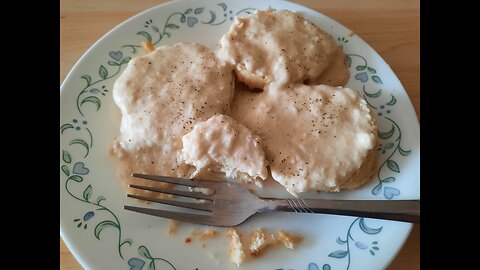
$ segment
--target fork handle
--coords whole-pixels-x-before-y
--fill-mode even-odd
[[[311,199],[263,199],[265,204],[263,208],[259,209],[259,212],[282,211],[291,212],[312,213],[333,214],[338,215],[357,216],[398,221],[416,223],[420,223],[420,200],[393,200],[389,201],[381,200],[333,200]]]

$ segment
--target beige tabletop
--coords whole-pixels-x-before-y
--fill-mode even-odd
[[[320,0],[293,0],[295,2],[313,9],[330,17],[352,30],[361,37],[382,56],[399,78],[406,90],[412,102],[418,117],[420,112],[420,0]],[[97,40],[111,29],[128,18],[146,9],[167,1],[163,0],[62,0],[60,0],[60,83],[62,82],[74,64],[87,49]],[[412,232],[401,251],[388,268],[389,270],[400,269],[408,269],[412,270],[420,268],[420,225],[415,225]],[[69,269],[82,269],[61,239],[60,241],[60,268],[64,270]]]

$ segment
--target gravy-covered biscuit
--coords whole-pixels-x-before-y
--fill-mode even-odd
[[[317,78],[307,80],[305,83],[309,85],[316,85],[323,84],[331,86],[344,86],[348,81],[350,77],[350,72],[346,64],[346,56],[341,48],[337,48],[335,53],[329,65],[325,71]]]
[[[294,83],[300,83],[318,78],[329,65],[337,49],[334,39],[328,34],[312,23],[306,20],[299,14],[286,10],[257,10],[252,16],[244,18],[237,18],[235,22],[230,28],[229,32],[223,36],[220,42],[221,47],[218,51],[219,57],[235,66],[237,78],[251,88],[258,88],[263,89],[270,84],[283,85]]]
[[[273,179],[280,183],[293,195],[310,190],[337,191],[344,188],[355,188],[370,180],[375,163],[376,153],[376,122],[365,101],[356,91],[346,88],[337,88],[324,85],[315,86],[301,85],[293,85],[288,87],[256,93],[249,91],[238,91],[232,104],[232,116],[262,137],[266,156],[269,162]]]
[[[268,172],[267,168],[268,162],[265,158],[264,152],[260,137],[247,128],[230,117],[225,115],[216,115],[204,122],[200,122],[195,125],[192,131],[182,137],[183,147],[182,152],[186,163],[196,167],[195,177],[206,179],[210,173],[221,172],[228,178],[232,178],[242,182],[255,182],[260,188],[268,176]]]
[[[233,81],[232,70],[217,59],[213,52],[203,45],[179,43],[172,46],[163,46],[148,54],[132,59],[125,70],[116,81],[113,88],[113,97],[122,114],[120,134],[114,143],[113,152],[121,163],[121,176],[124,186],[131,183],[153,186],[162,184],[156,182],[139,179],[132,179],[129,175],[133,172],[186,178],[191,176],[195,168],[183,162],[181,153],[183,136],[192,130],[193,126],[200,121],[204,121],[217,114],[230,114],[230,103],[233,97]],[[141,194],[146,191],[131,189],[130,192]]]

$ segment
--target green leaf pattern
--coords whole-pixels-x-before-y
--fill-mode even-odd
[[[382,182],[379,182],[372,190],[372,194],[374,195],[378,195],[381,191],[383,184],[382,186]]]
[[[342,240],[340,236],[335,239],[338,245],[342,246],[342,249],[331,252],[328,256],[332,258],[342,260],[346,259],[346,269],[349,269],[351,262],[352,247],[362,248],[363,249],[367,248],[371,248],[370,251],[374,250],[378,251],[380,249],[376,246],[378,243],[378,241],[371,242],[371,246],[361,242],[356,242],[357,236],[353,234],[353,229],[355,228],[355,224],[358,224],[358,229],[366,235],[375,235],[379,234],[382,230],[383,226],[377,228],[373,228],[367,225],[364,218],[356,217],[350,225],[345,236],[346,240]],[[371,253],[371,255],[375,255],[375,253]]]
[[[162,258],[155,257],[151,256],[151,255],[147,247],[142,245],[138,247],[138,252],[141,257],[145,258],[150,261],[147,269],[156,269],[155,262],[156,261],[161,261],[168,264],[172,269],[176,270],[176,269],[169,261]]]
[[[393,124],[391,128],[389,131],[385,132],[378,131],[378,137],[382,139],[387,139],[391,138],[395,130],[395,128]]]
[[[65,133],[63,132],[69,129],[73,129],[74,128],[73,125],[72,125],[68,123],[64,124],[63,124],[60,129],[61,130],[61,134]]]
[[[140,255],[143,257],[147,258],[148,259],[152,259],[152,256],[150,254],[148,249],[144,246],[140,246],[138,250]]]
[[[67,151],[66,150],[62,150],[62,158],[64,162],[70,164],[72,160],[71,154]]]
[[[336,241],[338,244],[342,245],[347,243],[346,239],[345,241],[343,240],[342,240],[339,236]]]
[[[410,155],[411,151],[412,150],[405,151],[407,150],[404,150],[399,146],[398,150],[399,152],[402,156],[406,156]]]
[[[99,69],[99,74],[102,79],[106,79],[108,76],[108,71],[102,64]]]
[[[73,139],[70,143],[69,145],[79,145],[83,147],[86,151],[86,153],[84,157],[87,157],[89,153],[90,148],[88,144],[82,139]]]
[[[100,99],[94,96],[88,96],[82,100],[81,105],[83,105],[85,103],[91,103],[95,105],[97,111],[100,110],[101,106],[101,102]]]
[[[179,26],[173,23],[169,24],[166,25],[167,28],[176,29],[181,28]]]
[[[92,194],[92,187],[91,185],[87,185],[89,186],[84,190],[83,194],[83,198],[87,201],[89,201],[90,198]]]
[[[368,92],[364,90],[364,94],[368,97],[372,98],[376,98],[380,96],[382,94],[382,90],[380,88],[377,92],[373,93],[368,93]]]
[[[387,165],[389,169],[395,172],[400,173],[400,170],[398,164],[393,160],[387,160]]]
[[[62,165],[61,168],[62,171],[67,177],[70,176],[70,172],[68,166],[66,165]]]
[[[388,177],[382,180],[383,183],[387,183],[392,182],[396,180],[395,177]],[[398,168],[398,165],[397,166]]]
[[[382,150],[382,154],[386,154],[386,158],[381,162],[376,175],[378,183],[372,188],[371,193],[375,196],[382,194],[388,199],[392,199],[392,195],[387,197],[382,191],[386,185],[394,185],[396,178],[391,175],[401,171],[399,158],[406,157],[410,155],[412,151],[402,148],[402,131],[397,123],[387,115],[392,112],[392,107],[397,104],[397,98],[393,95],[389,95],[386,101],[382,90],[377,86],[384,83],[377,71],[374,67],[369,66],[368,61],[365,57],[357,54],[346,54],[346,60],[347,66],[351,67],[355,63],[355,71],[362,71],[366,69],[371,76],[371,80],[365,77],[365,72],[360,76],[354,78],[362,83],[363,97],[371,109],[377,110],[378,122],[384,121],[392,126],[387,130],[381,130],[379,127],[377,136],[380,140],[384,140],[378,150]],[[376,105],[374,101],[377,103],[384,101],[380,105]],[[367,90],[370,86],[374,89]]]
[[[103,196],[99,196],[99,198],[98,196],[95,202],[95,204],[100,205],[100,202],[104,200],[105,200],[107,199]]]
[[[152,38],[150,34],[148,32],[144,31],[140,31],[136,33],[138,34],[136,35],[140,35],[144,37],[146,41],[152,42]]]
[[[360,65],[356,67],[356,69],[357,71],[361,71],[365,69],[367,66],[365,65]]]
[[[371,228],[365,224],[365,220],[364,218],[360,218],[359,221],[359,226],[362,231],[368,234],[372,235],[377,234],[381,232],[383,228],[383,226],[378,228]]]
[[[91,76],[87,75],[82,75],[81,78],[85,80],[87,82],[87,86],[89,86],[91,83]]]
[[[83,177],[82,177],[78,175],[74,175],[70,176],[67,180],[72,180],[76,182],[81,182],[83,181]]]
[[[222,2],[222,3],[217,4],[222,7],[223,11],[226,11],[227,9],[227,5],[226,4]]]
[[[119,66],[120,64],[114,61],[108,61],[108,64],[112,66]]]
[[[396,104],[396,98],[392,95],[391,94],[391,99],[387,104],[387,105],[392,106]]]
[[[329,257],[338,258],[344,258],[346,255],[347,257],[348,251],[338,250],[333,252],[328,255]]]
[[[211,24],[216,20],[216,16],[215,12],[214,12],[210,10],[209,13],[210,11],[210,20],[206,22],[202,22],[202,23],[207,24]]]
[[[375,83],[379,84],[383,84],[383,83],[380,77],[375,75],[371,77],[373,78],[372,79]]]
[[[98,224],[97,225],[94,230],[94,234],[97,239],[100,240],[100,233],[106,228],[111,227],[119,229],[119,225],[116,223],[110,220],[106,220],[104,221],[103,221]]]

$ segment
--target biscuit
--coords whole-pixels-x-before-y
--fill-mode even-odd
[[[267,168],[268,162],[265,158],[265,155],[261,141],[261,138],[246,127],[227,115],[217,115],[210,118],[206,121],[197,123],[191,132],[187,133],[182,139],[183,147],[182,151],[184,159],[186,163],[195,166],[196,170],[194,176],[201,179],[210,179],[215,178],[213,174],[218,172],[228,178],[234,179],[240,182],[253,182],[262,188],[262,184],[268,176],[268,172]]]
[[[307,80],[304,84],[311,85],[318,85],[323,84],[331,86],[344,86],[348,81],[350,77],[350,72],[347,66],[346,61],[346,56],[341,48],[337,48],[332,60],[327,68],[318,78]]]
[[[196,123],[206,120],[216,114],[229,114],[231,101],[233,97],[233,76],[231,67],[218,60],[212,51],[203,45],[179,43],[171,46],[163,46],[143,56],[137,57],[131,60],[126,68],[116,81],[113,88],[113,98],[122,115],[119,137],[115,141],[113,147],[113,153],[120,163],[120,178],[125,189],[130,183],[153,186],[165,186],[164,184],[130,177],[131,172],[187,178],[193,173],[194,168],[183,161],[181,153],[182,145],[182,136],[191,131]],[[152,194],[158,194],[131,188],[129,192],[139,195]]]
[[[234,66],[238,80],[243,82],[251,88],[265,89],[269,84],[286,85],[293,83],[298,83],[318,78],[329,65],[337,49],[337,46],[332,36],[298,14],[287,10],[258,10],[249,17],[243,18],[238,17],[228,32],[220,39],[220,47],[216,55]]]
[[[369,181],[375,165],[377,136],[376,121],[365,101],[356,91],[348,88],[339,88],[322,85],[317,86],[299,85],[293,85],[286,87],[255,93],[251,91],[237,91],[232,106],[232,116],[252,130],[262,138],[273,179],[281,184],[293,195],[311,190],[332,191],[338,191],[343,188],[354,188]]]

